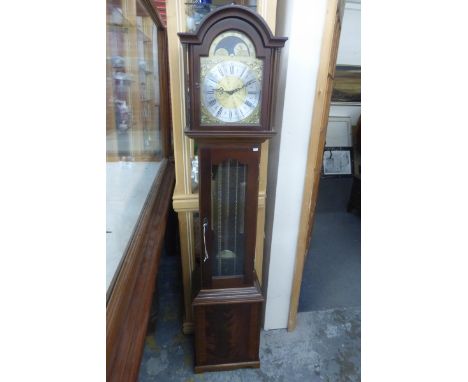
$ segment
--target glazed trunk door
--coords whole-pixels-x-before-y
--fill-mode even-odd
[[[222,149],[200,148],[201,172],[201,187],[200,194],[203,254],[202,255],[202,282],[204,288],[219,288],[238,287],[253,285],[253,263],[254,259],[258,185],[259,148],[247,147],[249,148]]]

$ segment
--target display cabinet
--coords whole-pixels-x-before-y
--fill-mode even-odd
[[[106,68],[106,103],[107,115],[106,128],[107,152],[106,175],[106,265],[107,280],[106,313],[106,367],[107,381],[132,381],[137,380],[143,352],[151,305],[166,229],[171,226],[169,215],[171,199],[175,182],[174,164],[171,159],[170,110],[167,39],[166,28],[152,0],[107,0],[106,25],[107,35]]]
[[[158,33],[158,28],[143,1],[137,0],[114,0],[107,2],[107,123],[106,131],[107,145],[107,161],[145,161],[160,160],[164,155],[163,151],[167,148],[161,130],[161,120],[160,113],[161,106],[160,93],[159,68],[161,59],[159,45],[161,39]]]
[[[188,90],[187,86],[189,73],[185,69],[188,64],[187,57],[176,33],[193,31],[190,27],[190,19],[187,23],[187,17],[193,10],[193,3],[182,0],[167,2],[167,17],[169,60],[170,64],[171,92],[173,123],[173,136],[176,177],[177,181],[173,197],[173,207],[178,214],[182,263],[182,272],[184,291],[184,312],[183,329],[184,333],[191,333],[194,328],[193,311],[191,306],[193,285],[196,280],[193,275],[196,264],[202,257],[200,238],[201,226],[199,211],[199,175],[200,171],[198,153],[199,147],[195,140],[184,134],[190,107]],[[259,181],[257,199],[257,207],[256,225],[254,238],[255,248],[254,262],[259,284],[262,282],[263,247],[265,212],[266,180],[268,157],[268,141],[259,144]],[[257,1],[236,1],[236,3],[246,4],[263,18],[273,32],[275,28],[276,12],[276,0],[259,0]],[[209,12],[202,17],[207,16],[220,6],[234,2],[213,0],[209,7]],[[199,3],[194,7],[200,7]]]

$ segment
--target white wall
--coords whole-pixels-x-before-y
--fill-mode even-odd
[[[337,65],[361,65],[361,7],[360,3],[352,2],[346,2],[341,32],[337,60]]]
[[[351,118],[351,122],[353,126],[357,124],[358,119],[361,114],[361,106],[359,105],[331,105],[330,108],[329,115],[332,116],[343,116],[349,117]]]
[[[264,324],[266,330],[287,327],[301,206],[311,121],[324,25],[327,0],[306,1],[302,0],[278,0],[276,35],[289,37],[283,51],[280,66],[278,93],[276,109],[275,129],[280,132],[270,141],[267,206],[266,212],[265,273],[264,285],[266,298]]]

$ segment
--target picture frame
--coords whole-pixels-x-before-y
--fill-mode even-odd
[[[323,156],[322,169],[322,177],[352,177],[354,172],[353,153],[352,147],[325,147]]]
[[[360,105],[361,101],[361,66],[345,65],[336,65],[331,102],[333,104],[345,103],[346,104]]]
[[[328,120],[326,138],[325,143],[325,147],[352,147],[352,128],[351,117],[347,116],[334,116],[330,115]]]

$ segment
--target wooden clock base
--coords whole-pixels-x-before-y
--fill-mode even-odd
[[[195,326],[195,372],[230,370],[247,367],[256,368],[260,367],[259,353],[260,325],[262,306],[264,299],[257,281],[256,280],[254,286],[250,287],[222,289],[201,289],[194,299],[192,305],[194,310]]]

